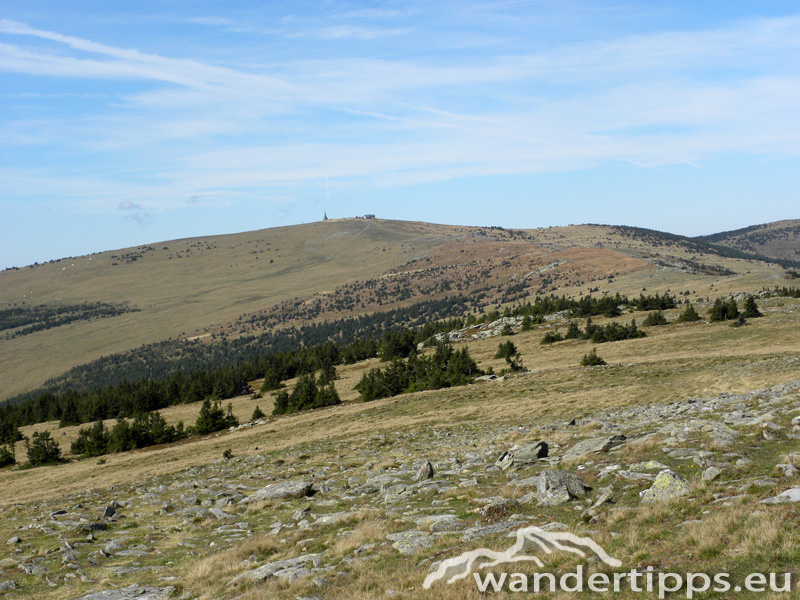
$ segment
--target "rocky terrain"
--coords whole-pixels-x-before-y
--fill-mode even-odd
[[[531,525],[589,535],[623,563],[622,569],[706,570],[724,566],[729,572],[796,570],[800,533],[793,525],[800,499],[800,380],[765,389],[601,411],[577,410],[573,419],[539,420],[525,415],[490,427],[477,422],[458,422],[298,445],[284,452],[262,450],[138,482],[71,494],[52,500],[7,506],[0,511],[6,542],[0,555],[0,595],[9,598],[75,598],[117,600],[132,598],[464,598],[475,594],[472,578],[451,585],[441,582],[424,591],[422,581],[441,561],[477,547],[506,548],[517,529]],[[560,556],[553,566],[559,570],[571,559]]]

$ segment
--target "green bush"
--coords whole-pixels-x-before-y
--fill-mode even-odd
[[[666,318],[660,310],[658,310],[649,313],[644,322],[644,326],[657,326],[667,324],[668,322]]]
[[[63,462],[59,445],[50,435],[46,430],[41,432],[34,432],[31,438],[25,440],[26,451],[29,465],[33,467],[50,464],[55,464]]]
[[[557,332],[549,331],[543,337],[540,344],[545,345],[551,344],[557,342],[563,341],[564,338]]]
[[[690,303],[685,310],[681,313],[677,319],[677,323],[691,322],[695,322],[701,320],[700,316],[695,309]]]
[[[596,348],[593,348],[589,354],[585,354],[580,362],[581,366],[592,366],[607,365],[606,361],[600,357],[596,353]]]
[[[518,350],[513,342],[509,340],[510,341],[503,342],[499,344],[498,349],[494,357],[496,359],[504,359],[518,354]]]
[[[257,404],[251,416],[251,421],[256,421],[262,419],[267,416],[265,414]]]

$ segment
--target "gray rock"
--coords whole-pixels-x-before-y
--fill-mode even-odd
[[[443,515],[431,515],[415,519],[416,524],[418,529],[433,532],[440,532],[457,531],[463,529],[463,523],[456,515],[448,514]]]
[[[547,506],[553,506],[564,503],[573,498],[581,498],[585,497],[588,487],[575,475],[566,471],[546,469],[541,473],[537,487],[537,498],[540,503]]]
[[[17,568],[27,574],[36,576],[43,575],[48,571],[44,566],[27,562],[24,562],[19,564]]]
[[[793,478],[797,476],[800,472],[793,464],[777,464],[775,468],[782,472],[783,476],[787,478]]]
[[[718,479],[721,475],[723,471],[717,467],[711,466],[706,469],[702,474],[702,480],[707,481],[714,481]]]
[[[298,481],[282,481],[271,484],[261,489],[242,500],[243,504],[273,499],[278,499],[301,498],[310,495],[313,486],[313,482],[309,480],[302,480]]]
[[[636,463],[629,466],[629,470],[637,472],[648,471],[660,471],[668,468],[668,466],[656,461],[651,460],[649,461]]]
[[[792,503],[796,502],[800,502],[800,487],[795,487],[786,490],[777,496],[775,497],[762,500],[761,503],[766,504]]]
[[[639,493],[642,502],[649,502],[663,500],[683,496],[689,494],[691,488],[689,482],[669,469],[660,472],[656,478],[652,487]]]
[[[356,516],[358,512],[352,511],[341,511],[343,512],[330,513],[316,516],[316,520],[313,525],[327,525],[338,524],[348,520]]]
[[[418,481],[429,479],[432,479],[434,476],[434,469],[432,464],[430,460],[426,460],[420,468],[416,474],[414,479]]]
[[[548,456],[549,450],[548,444],[544,440],[540,440],[534,443],[526,444],[518,448],[503,452],[494,464],[503,470],[516,469],[527,467],[536,464],[539,460]]]
[[[421,548],[430,546],[433,543],[434,539],[429,533],[416,530],[395,533],[387,535],[387,539],[392,542],[392,546],[402,554],[413,554]]]
[[[18,544],[22,541],[20,537],[16,536],[14,536],[7,540],[6,544],[11,545]]]
[[[18,586],[15,580],[7,580],[7,581],[0,583],[0,591],[10,591],[15,590]]]
[[[279,572],[284,572],[284,578],[288,578],[290,570],[312,563],[313,566],[317,567],[321,565],[321,559],[319,554],[308,554],[296,558],[268,563],[256,569],[253,569],[240,574],[228,582],[227,586],[232,586],[243,583],[254,583],[263,581],[275,575]]]
[[[127,587],[115,590],[107,590],[86,595],[76,600],[164,600],[170,597],[176,589],[172,586],[164,587],[159,587],[141,586],[137,584],[133,584]]]
[[[587,454],[608,452],[612,448],[624,444],[627,438],[623,435],[617,435],[613,436],[599,437],[585,439],[577,443],[565,452],[563,456],[564,460],[573,460]]]

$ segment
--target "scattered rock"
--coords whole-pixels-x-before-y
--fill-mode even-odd
[[[415,480],[419,481],[428,479],[432,479],[434,476],[434,469],[433,465],[430,460],[426,460],[420,468],[415,476]]]
[[[775,497],[762,500],[761,503],[766,504],[793,503],[796,502],[800,502],[800,487],[794,487],[787,490]]]
[[[548,456],[549,450],[548,444],[542,440],[539,441],[506,451],[504,451],[494,464],[503,470],[516,469],[532,466],[538,462],[539,460]]]
[[[267,579],[273,576],[277,576],[287,580],[293,581],[303,576],[307,576],[312,573],[304,567],[310,562],[314,567],[320,567],[322,562],[319,554],[308,554],[295,558],[272,562],[255,569],[250,570],[240,574],[228,582],[227,586],[232,586],[243,583],[256,583]],[[301,566],[303,570],[300,571]]]
[[[608,452],[612,448],[624,444],[627,439],[625,435],[615,435],[613,436],[589,438],[579,442],[574,445],[564,453],[563,459],[568,461],[575,460],[587,454],[600,453]]]
[[[668,469],[660,472],[656,478],[652,487],[639,493],[642,502],[647,502],[663,500],[683,496],[689,494],[691,487],[688,481],[672,471]]]
[[[586,494],[586,490],[591,489],[582,482],[577,476],[566,471],[546,469],[540,475],[537,487],[537,497],[539,502],[546,506],[553,506],[567,502],[573,498],[583,498]]]
[[[301,498],[311,495],[313,482],[308,480],[300,481],[284,481],[273,483],[261,489],[242,500],[243,504],[273,499],[280,499]]]
[[[137,584],[133,584],[127,587],[115,590],[107,590],[89,594],[76,600],[164,600],[170,597],[176,589],[172,586],[166,587],[157,587],[141,586]]]

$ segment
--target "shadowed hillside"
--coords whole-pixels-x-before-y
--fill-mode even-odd
[[[771,223],[752,226],[740,229],[700,237],[695,239],[773,258],[795,261],[800,261],[800,220],[785,220]]]

